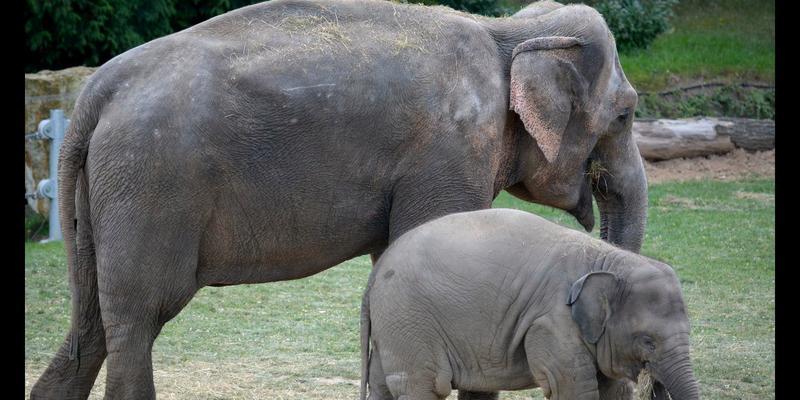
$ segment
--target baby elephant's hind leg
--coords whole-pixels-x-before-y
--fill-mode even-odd
[[[381,364],[381,360],[379,351],[375,345],[370,356],[369,365],[369,393],[368,400],[392,400],[393,398],[386,383],[386,379]]]
[[[386,384],[393,397],[397,400],[441,400],[446,399],[452,390],[450,382],[451,378],[449,374],[443,372],[435,373],[428,370],[418,370],[408,374],[403,372],[386,374]]]

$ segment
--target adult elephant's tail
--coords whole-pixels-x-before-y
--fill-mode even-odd
[[[60,150],[58,173],[58,191],[60,220],[67,260],[72,301],[70,331],[46,370],[31,390],[31,398],[86,399],[106,355],[105,340],[99,304],[96,261],[89,215],[89,199],[88,184],[84,169],[91,135],[98,122],[99,108],[93,102],[95,97],[87,85],[78,101]]]

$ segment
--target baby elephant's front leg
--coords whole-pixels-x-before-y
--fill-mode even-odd
[[[558,329],[556,324],[551,320],[542,319],[534,323],[526,333],[524,345],[529,365],[535,381],[543,390],[545,397],[551,400],[577,399],[584,400],[600,400],[600,395],[594,358],[585,347],[577,333],[562,329]]]
[[[634,400],[634,386],[632,382],[623,380],[619,380],[608,378],[598,372],[597,376],[599,393],[600,393],[600,400]]]

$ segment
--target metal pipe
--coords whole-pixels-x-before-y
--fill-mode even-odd
[[[65,118],[63,110],[58,109],[50,110],[50,119],[41,121],[38,126],[38,131],[34,134],[26,135],[26,139],[31,140],[51,140],[49,152],[49,179],[44,179],[38,183],[35,197],[40,198],[47,198],[50,200],[49,211],[49,237],[41,242],[58,241],[63,240],[60,225],[58,202],[58,161],[60,148],[69,120]],[[31,196],[31,194],[26,194],[26,198]]]
[[[63,141],[67,123],[64,116],[63,110],[56,109],[50,111],[50,119],[52,126],[52,134],[50,148],[50,179],[52,182],[52,194],[50,202],[49,223],[49,236],[48,241],[63,240],[60,224],[58,201],[58,163],[60,146]]]

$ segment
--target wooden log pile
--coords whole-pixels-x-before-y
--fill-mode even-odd
[[[633,124],[633,135],[642,156],[647,160],[656,161],[677,158],[685,158],[727,153],[736,148],[742,148],[749,151],[761,151],[773,149],[775,134],[774,121],[742,118],[720,118],[700,117],[694,118],[669,120],[665,119],[637,119]]]

